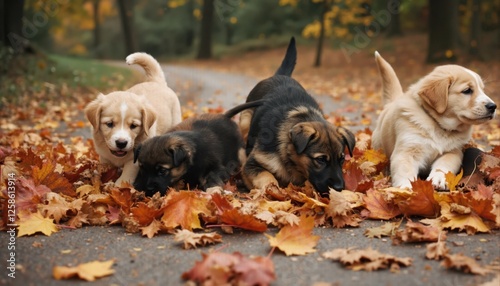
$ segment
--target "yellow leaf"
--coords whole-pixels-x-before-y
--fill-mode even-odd
[[[314,248],[321,237],[311,234],[314,227],[314,217],[310,217],[302,216],[298,225],[288,225],[282,228],[275,237],[265,234],[268,239],[271,246],[276,247],[284,252],[287,256],[292,255],[303,255],[317,251]]]
[[[35,213],[23,212],[18,213],[19,220],[18,237],[29,235],[39,232],[41,232],[49,237],[53,232],[59,231],[55,223],[54,225],[53,219],[43,217],[43,215],[39,212]]]
[[[445,174],[446,184],[447,182],[448,187],[451,192],[456,191],[456,187],[462,178],[463,176],[463,168],[460,173],[457,175],[455,175],[451,172],[447,172],[449,173]]]
[[[105,277],[114,273],[115,271],[111,268],[115,261],[116,260],[110,260],[102,262],[98,261],[94,261],[82,264],[75,267],[55,266],[53,269],[53,275],[56,280],[67,279],[72,277],[77,276],[82,279],[88,281],[93,281],[97,278]]]

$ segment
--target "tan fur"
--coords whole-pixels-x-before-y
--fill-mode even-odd
[[[128,182],[132,183],[138,171],[138,167],[133,162],[133,148],[138,144],[149,138],[165,132],[172,126],[181,121],[181,114],[180,105],[177,95],[167,85],[160,65],[153,57],[144,53],[135,53],[128,56],[126,60],[128,64],[140,64],[146,72],[148,81],[136,85],[125,91],[117,91],[105,95],[101,94],[85,108],[85,113],[93,128],[93,134],[96,150],[100,157],[100,162],[111,164],[118,167],[123,167],[123,171],[116,183]],[[127,142],[126,148],[118,148],[117,140]],[[117,156],[111,152],[119,151],[124,156]]]
[[[372,137],[372,148],[380,149],[390,158],[392,182],[395,187],[411,187],[411,181],[415,180],[420,172],[424,171],[430,172],[428,178],[437,189],[446,189],[445,174],[449,172],[455,173],[459,171],[463,155],[462,148],[471,139],[472,125],[485,122],[493,118],[495,114],[486,108],[486,104],[493,104],[492,100],[484,93],[484,85],[479,75],[458,65],[446,65],[437,67],[429,74],[410,87],[404,94],[393,69],[377,52],[375,58],[380,71],[383,87],[383,98],[387,101],[379,118]],[[468,87],[472,90],[471,94],[463,93]]]

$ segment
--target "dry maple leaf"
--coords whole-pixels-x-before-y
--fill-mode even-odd
[[[68,279],[76,276],[84,280],[89,281],[94,281],[98,278],[101,278],[113,274],[115,271],[111,268],[115,262],[115,260],[110,260],[102,262],[98,261],[94,261],[86,263],[80,264],[74,267],[56,266],[53,269],[53,277],[57,280]]]
[[[403,258],[399,258],[391,255],[384,254],[370,248],[362,250],[348,249],[336,249],[323,253],[322,256],[328,259],[337,260],[342,263],[346,267],[355,271],[363,270],[367,271],[371,271],[390,268],[391,270],[400,266],[409,266],[412,262],[412,258],[407,257]]]
[[[187,272],[184,272],[181,277],[186,280],[194,281],[202,285],[268,285],[275,280],[274,265],[270,259],[266,257],[256,257],[252,259],[247,258],[238,252],[232,254],[216,252],[213,252],[207,255],[203,253],[203,257],[202,261],[197,261],[194,267]]]
[[[71,204],[64,198],[58,194],[53,192],[51,192],[46,195],[47,204],[39,205],[39,208],[42,214],[46,217],[53,218],[57,224],[61,219],[66,217],[68,211],[72,209]]]
[[[445,241],[437,241],[439,242],[431,243],[427,244],[426,249],[427,247],[426,257],[427,259],[434,260],[439,260],[443,259],[445,255],[449,254],[449,250],[447,246]]]
[[[230,210],[225,210],[219,217],[222,223],[226,224],[227,226],[236,227],[252,231],[263,232],[267,230],[267,224],[259,220],[252,215],[240,213],[238,209],[234,209]]]
[[[480,216],[473,212],[467,213],[463,213],[459,212],[456,206],[453,210],[450,204],[445,202],[441,204],[441,210],[440,225],[442,228],[446,228],[464,230],[469,234],[473,234],[477,232],[490,232],[490,227],[484,223]]]
[[[275,237],[265,234],[268,239],[271,246],[276,247],[282,251],[288,256],[293,255],[303,255],[317,251],[314,248],[321,237],[312,234],[314,226],[314,217],[301,216],[300,221],[298,225],[287,225],[280,230]]]
[[[141,227],[140,228],[142,232],[142,235],[146,236],[149,238],[151,238],[161,230],[162,226],[161,222],[155,219],[153,219],[151,223],[147,226]]]
[[[150,206],[143,202],[140,202],[135,206],[129,209],[132,215],[138,222],[141,226],[145,226],[150,224],[152,221],[160,216],[164,210],[163,208],[158,209],[154,207]]]
[[[400,221],[396,222],[388,222],[383,225],[379,227],[374,227],[366,229],[364,233],[366,237],[373,238],[380,238],[384,236],[393,236],[395,232],[400,225],[402,221],[401,219]]]
[[[411,183],[413,192],[411,196],[407,199],[398,203],[398,206],[402,213],[407,216],[416,215],[428,217],[436,217],[439,213],[440,207],[438,202],[434,196],[435,191],[431,181],[417,180]]]
[[[183,242],[184,249],[196,248],[197,245],[204,246],[208,244],[214,244],[222,241],[222,236],[216,232],[206,233],[195,233],[191,231],[183,229],[185,230],[177,230],[175,234],[174,240],[178,242]]]
[[[404,230],[397,230],[392,238],[393,240],[393,244],[398,244],[412,242],[435,242],[443,240],[446,240],[446,232],[437,227],[433,226],[427,226],[416,222],[408,221],[405,226]]]
[[[19,178],[16,182],[16,191],[17,189],[16,198],[16,208],[20,210],[36,211],[38,204],[42,203],[44,196],[51,191],[47,186],[41,185],[36,186],[32,179]]]
[[[456,191],[456,187],[462,178],[463,176],[463,169],[461,169],[461,171],[459,174],[455,175],[454,173],[450,172],[449,172],[446,174],[445,175],[446,182],[448,186],[450,192]]]
[[[387,202],[382,191],[372,190],[368,190],[366,195],[363,199],[365,203],[366,207],[369,212],[368,217],[374,219],[383,219],[387,220],[395,217],[401,214],[400,210],[395,204],[391,202]]]
[[[34,166],[33,169],[33,178],[36,185],[44,185],[48,187],[52,192],[59,193],[72,197],[77,197],[76,193],[73,188],[73,185],[61,174],[56,171],[56,165],[55,161],[49,160],[43,163],[42,167]]]
[[[30,213],[25,211],[22,211],[18,213],[19,220],[18,225],[18,232],[17,236],[19,237],[27,235],[31,235],[40,232],[48,236],[50,236],[53,232],[57,232],[58,230],[57,226],[54,224],[53,219],[46,218],[39,212],[34,213]]]
[[[484,275],[490,272],[489,270],[483,267],[477,263],[475,259],[465,256],[462,254],[446,254],[443,261],[442,261],[441,265],[448,269],[452,268],[461,271],[465,273]]]
[[[179,191],[181,192],[171,191],[165,199],[164,209],[165,209],[161,220],[165,227],[172,229],[179,226],[183,229],[191,230],[195,228],[202,228],[200,222],[199,215],[201,214],[209,216],[212,212],[207,208],[208,200],[195,191]]]

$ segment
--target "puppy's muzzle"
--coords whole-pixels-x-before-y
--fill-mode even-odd
[[[115,143],[116,147],[120,150],[111,150],[111,153],[116,156],[118,157],[122,157],[126,155],[127,153],[127,151],[122,150],[125,149],[127,146],[128,145],[128,141],[124,140],[115,140]]]
[[[487,110],[490,113],[488,114],[494,115],[495,112],[497,108],[497,106],[494,102],[490,102],[485,105],[485,106]]]

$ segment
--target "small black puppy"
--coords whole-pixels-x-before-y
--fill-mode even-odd
[[[244,151],[244,143],[236,123],[230,119],[242,110],[260,105],[259,100],[251,103],[242,104],[228,111],[224,114],[205,114],[195,118],[188,119],[175,126],[165,134],[147,140],[138,146],[134,151],[134,163],[138,162],[140,169],[133,186],[138,190],[145,191],[146,195],[150,196],[159,191],[163,196],[169,187],[180,188],[183,182],[187,187],[204,189],[216,186],[223,186],[225,181],[239,172],[242,164],[246,158]]]
[[[262,105],[242,112],[240,119],[240,128],[244,134],[248,131],[248,136],[246,149],[248,158],[243,168],[243,178],[248,188],[262,188],[271,183],[284,187],[291,183],[301,186],[308,179],[321,195],[327,196],[330,188],[340,191],[344,188],[344,182],[342,168],[344,161],[346,146],[351,155],[355,144],[355,136],[347,129],[335,126],[326,120],[318,104],[297,81],[291,77],[296,61],[296,51],[295,42],[292,38],[282,63],[275,75],[258,83],[249,94],[246,102],[262,101]]]

